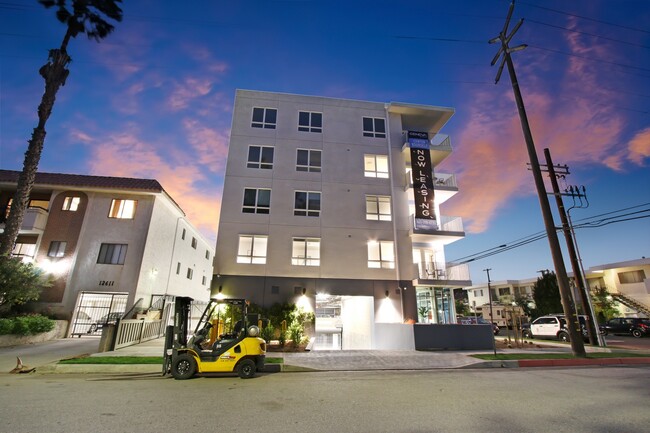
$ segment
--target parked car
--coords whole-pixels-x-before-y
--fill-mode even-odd
[[[89,328],[88,333],[94,333],[99,330],[105,325],[111,323],[116,323],[118,319],[121,319],[125,312],[113,312],[105,315],[96,322],[92,323]]]
[[[565,316],[561,314],[553,314],[539,317],[529,324],[522,325],[522,333],[525,338],[554,339],[562,341],[570,341],[570,336]],[[582,337],[584,341],[589,341],[588,333],[586,325],[586,316],[579,315],[578,319],[580,323]]]
[[[612,318],[605,323],[599,326],[600,331],[603,335],[612,334],[618,334],[631,335],[637,338],[650,335],[650,319],[644,318]]]
[[[484,325],[491,324],[481,316],[476,317],[468,316],[470,317],[457,317],[457,322],[463,324],[482,324]],[[500,329],[496,324],[492,323],[492,329],[494,335],[499,335]]]

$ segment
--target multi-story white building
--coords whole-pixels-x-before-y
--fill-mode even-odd
[[[238,90],[236,94],[216,250],[212,292],[228,296],[245,297],[266,308],[277,302],[296,302],[316,311],[316,329],[322,341],[335,346],[343,339],[345,348],[371,348],[375,324],[411,322],[455,323],[452,288],[471,285],[467,266],[450,266],[445,260],[444,245],[465,237],[461,218],[442,215],[439,206],[458,192],[455,175],[436,171],[437,167],[452,151],[449,138],[439,132],[454,113],[451,108],[395,103],[381,103],[252,91]]]
[[[650,259],[644,258],[594,266],[585,270],[585,278],[589,289],[604,288],[617,301],[620,314],[626,317],[644,317],[650,315]],[[530,279],[516,280],[496,281],[490,283],[492,302],[510,306],[516,297],[523,297],[532,301],[533,291],[537,278],[528,278]],[[484,313],[489,306],[490,295],[486,284],[466,287],[470,307]],[[574,286],[573,296],[576,304],[580,305],[579,295]],[[573,278],[573,273],[569,273],[569,277]]]
[[[132,310],[145,310],[158,300],[167,296],[186,296],[205,301],[209,298],[214,249],[187,219],[185,213],[156,180],[46,173],[37,173],[29,204],[13,253],[35,263],[52,275],[54,284],[41,295],[40,303],[61,314],[76,319],[85,326],[84,331],[75,330],[74,322],[70,328],[70,333],[85,333],[89,322],[94,322],[109,313],[119,314]],[[10,203],[15,192],[19,171],[0,170],[0,230],[4,228],[4,219],[9,211]]]

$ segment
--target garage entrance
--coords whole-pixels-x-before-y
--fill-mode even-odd
[[[108,323],[114,323],[125,314],[128,294],[124,293],[86,292],[83,291],[79,293],[76,305],[74,311],[70,328],[69,337],[79,336],[83,336],[101,335],[101,331],[104,325]]]
[[[340,296],[319,294],[316,298],[315,321],[315,337],[314,350],[366,350],[372,347],[374,321],[374,298],[370,296]]]

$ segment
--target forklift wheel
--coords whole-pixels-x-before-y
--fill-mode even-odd
[[[240,378],[245,379],[251,378],[255,376],[256,370],[256,366],[254,362],[250,359],[246,359],[241,361],[237,368],[237,372]]]
[[[191,378],[196,372],[197,366],[194,357],[186,353],[177,356],[173,361],[172,366],[171,373],[174,378],[178,380],[183,380]]]

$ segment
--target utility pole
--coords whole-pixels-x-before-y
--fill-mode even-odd
[[[522,18],[508,35],[508,26],[514,10],[514,0],[510,5],[504,26],[499,35],[489,41],[490,44],[500,42],[501,46],[490,64],[494,66],[503,53],[503,58],[499,67],[495,81],[495,85],[499,81],[504,65],[507,65],[525,140],[531,168],[537,191],[539,201],[555,269],[563,308],[567,323],[574,324],[578,322],[576,314],[572,307],[572,299],[568,282],[568,276],[564,264],[557,234],[544,184],[538,159],[523,100],[515,72],[514,65],[511,58],[511,53],[525,49],[528,45],[519,45],[510,49],[509,44],[513,36],[523,23]],[[575,326],[569,326],[570,343],[574,356],[585,358],[586,354],[582,337]]]
[[[546,162],[546,166],[552,186],[553,194],[555,197],[566,243],[574,276],[574,281],[580,295],[583,313],[587,316],[587,327],[590,344],[595,346],[599,345],[595,323],[595,318],[589,300],[589,293],[585,286],[580,267],[578,262],[574,240],[571,233],[569,223],[557,179],[556,168],[553,164],[551,157],[550,150],[546,147],[544,151]],[[557,166],[562,171],[561,175],[569,174],[568,166]],[[580,328],[579,322],[576,327]]]
[[[493,308],[492,303],[491,286],[491,282],[489,272],[491,270],[489,267],[488,269],[484,269],[485,272],[486,270],[488,282],[488,295],[490,307],[490,331],[493,335],[494,333],[493,326]],[[493,336],[493,345],[494,355],[496,358],[496,343],[494,340],[494,334]]]

